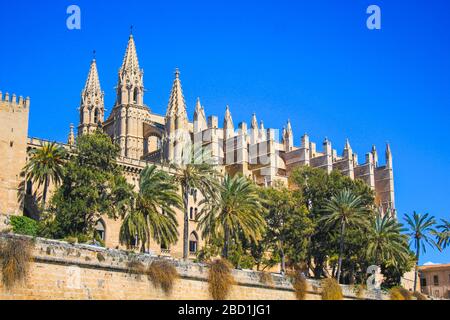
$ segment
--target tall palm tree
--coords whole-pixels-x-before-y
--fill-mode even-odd
[[[51,183],[58,184],[60,183],[63,175],[64,162],[67,154],[63,148],[55,143],[47,143],[40,149],[34,149],[31,153],[29,161],[23,170],[27,180],[38,184],[38,189],[43,185],[42,208],[44,211],[47,198],[48,188]]]
[[[181,187],[184,215],[183,238],[183,259],[187,260],[189,256],[189,237],[190,233],[189,226],[189,221],[190,217],[189,212],[189,196],[192,191],[198,190],[203,197],[209,201],[212,201],[216,196],[219,183],[218,179],[219,175],[214,166],[206,161],[200,159],[204,159],[204,155],[196,153],[192,155],[192,160],[190,163],[172,164],[170,165],[171,171],[177,184]]]
[[[437,226],[437,229],[440,231],[435,235],[437,235],[438,245],[443,249],[447,248],[447,246],[450,246],[450,221],[444,220],[446,219],[441,219],[441,225]]]
[[[408,234],[411,240],[411,245],[413,245],[416,250],[416,263],[414,285],[414,292],[417,288],[418,268],[420,257],[420,252],[426,253],[426,245],[433,247],[440,248],[438,244],[433,240],[431,236],[436,234],[434,227],[436,223],[434,216],[429,216],[429,214],[422,215],[414,212],[412,216],[405,214],[405,219],[407,223],[408,227]]]
[[[345,235],[347,227],[364,228],[368,226],[367,212],[367,208],[363,205],[362,198],[356,195],[351,191],[347,189],[345,189],[339,192],[325,203],[323,211],[327,214],[318,221],[323,222],[325,227],[330,229],[335,227],[338,225],[340,229],[340,246],[338,260],[337,280],[340,281],[342,265],[342,258],[344,250]]]
[[[204,207],[201,212],[200,227],[202,230],[204,238],[208,239],[215,238],[223,239],[224,243],[222,255],[224,258],[228,258],[230,243],[231,239],[238,240],[240,231],[244,238],[251,241],[256,241],[260,240],[265,229],[266,224],[261,214],[264,209],[261,205],[256,185],[244,177],[238,176],[232,178],[226,175],[220,188],[218,198],[213,201],[202,201],[201,203]]]
[[[181,200],[178,194],[178,189],[173,182],[168,174],[161,170],[158,170],[155,165],[147,168],[141,173],[139,192],[135,197],[134,203],[129,211],[125,213],[124,220],[120,232],[120,242],[129,247],[142,245],[141,250],[145,252],[145,247],[149,240],[153,239],[159,244],[169,245],[175,243],[178,239],[178,234],[177,230],[178,224],[176,218],[175,208],[181,208]]]
[[[383,215],[378,213],[375,219],[371,221],[371,226],[368,231],[368,245],[366,253],[368,258],[377,265],[379,265],[386,261],[390,264],[395,265],[401,261],[407,261],[409,256],[408,239],[406,235],[402,234],[405,230],[401,224],[390,214]]]

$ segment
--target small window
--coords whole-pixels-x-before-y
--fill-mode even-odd
[[[434,286],[439,286],[439,278],[436,274],[433,278]]]
[[[426,278],[422,278],[421,281],[421,287],[426,287],[427,285],[427,283]]]
[[[192,206],[190,209],[190,220],[194,220],[194,209]]]
[[[30,196],[31,194],[32,196],[32,181],[30,180],[27,181],[26,190],[26,194]]]
[[[196,233],[194,232],[192,233],[191,234],[189,244],[190,253],[193,254],[197,253],[198,249],[198,237]]]
[[[198,207],[197,209],[196,207],[195,212],[194,220],[197,220],[198,218]]]
[[[10,141],[10,147],[12,148],[14,144],[14,142],[12,141]]]

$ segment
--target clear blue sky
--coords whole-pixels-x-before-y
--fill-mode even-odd
[[[373,144],[377,145],[384,158],[385,141],[391,142],[394,158],[397,204],[400,215],[414,211],[429,212],[439,218],[450,218],[450,4],[446,1],[359,1],[176,1],[83,1],[79,0],[13,1],[0,0],[0,90],[31,96],[31,107],[29,135],[59,141],[66,141],[70,122],[77,124],[80,93],[86,78],[93,50],[97,51],[98,68],[109,112],[114,101],[114,89],[129,33],[130,25],[134,25],[134,31],[141,67],[145,70],[146,102],[154,112],[165,113],[175,68],[179,66],[189,113],[192,117],[196,98],[200,96],[207,113],[223,116],[226,104],[230,104],[235,122],[249,121],[254,111],[267,127],[281,128],[289,117],[292,121],[297,146],[302,134],[306,132],[320,145],[326,135],[341,153],[347,136],[362,160]],[[371,4],[380,5],[382,12],[382,31],[371,31],[366,28],[366,8]],[[74,3],[81,7],[81,31],[71,31],[66,28],[66,7]],[[430,249],[420,262],[450,262],[450,249],[442,255]]]

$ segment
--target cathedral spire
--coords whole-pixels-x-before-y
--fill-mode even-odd
[[[170,95],[168,107],[166,117],[182,117],[187,119],[187,114],[185,100],[183,94],[182,87],[180,79],[180,73],[178,67],[175,72],[175,77]]]
[[[96,61],[95,56],[91,62],[90,68],[83,92],[85,93],[92,94],[101,93],[101,88],[99,78]]]
[[[81,95],[81,102],[79,110],[80,112],[80,121],[78,129],[78,134],[80,135],[94,133],[104,121],[104,94],[101,89],[97,67],[96,59],[94,58],[91,63],[87,79]]]
[[[134,37],[130,34],[126,50],[121,67],[119,71],[119,76],[117,88],[117,100],[116,105],[143,105],[144,87],[143,77],[144,73],[142,69],[140,69]]]
[[[70,124],[70,130],[68,138],[68,145],[73,146],[75,143],[74,124]]]
[[[286,127],[283,132],[283,142],[285,146],[285,152],[289,152],[292,151],[294,143],[293,142],[293,132],[290,120],[288,120]]]
[[[227,104],[225,115],[223,128],[224,128],[225,139],[228,139],[234,136],[234,125],[232,117],[229,106]]]
[[[389,143],[387,143],[386,146],[386,165],[388,168],[392,168],[393,163],[391,148]]]
[[[197,101],[195,110],[194,115],[194,133],[198,133],[203,131],[207,129],[207,122],[204,107],[201,105],[200,98],[198,98]]]
[[[136,47],[133,35],[131,34],[130,34],[127,47],[123,61],[121,68],[121,72],[128,71],[134,71],[138,72],[140,71],[139,64]]]

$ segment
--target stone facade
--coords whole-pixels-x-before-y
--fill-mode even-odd
[[[423,266],[419,267],[420,282],[420,286],[422,293],[434,298],[441,299],[450,299],[450,264],[440,264],[436,265]]]
[[[167,295],[160,288],[155,288],[145,274],[129,274],[127,264],[130,260],[137,260],[146,265],[161,257],[146,255],[131,256],[126,252],[81,245],[71,245],[67,243],[49,240],[38,239],[34,241],[33,252],[33,260],[26,281],[18,284],[10,290],[5,289],[0,280],[0,300],[129,300],[206,300],[211,299],[208,289],[208,266],[203,264],[189,263],[166,258],[174,264],[180,277],[176,280],[172,293]],[[259,272],[234,270],[233,275],[235,283],[228,298],[232,300],[295,300],[295,295],[291,283],[285,278],[277,274],[273,274],[273,285],[261,284]],[[306,300],[320,300],[320,282],[309,281],[309,288]],[[357,299],[351,287],[343,286],[344,299],[351,300]],[[0,242],[9,241],[11,237],[32,240],[24,237],[0,235]],[[366,299],[373,299],[377,298],[386,299],[386,297],[368,294]]]
[[[375,147],[366,155],[364,163],[359,163],[357,154],[353,150],[348,140],[345,145],[341,157],[326,138],[321,151],[305,133],[299,146],[295,146],[294,131],[290,120],[280,134],[274,129],[265,129],[263,121],[259,122],[254,114],[249,128],[244,121],[235,127],[230,107],[226,107],[223,126],[219,128],[219,117],[207,115],[199,99],[196,104],[192,123],[189,119],[181,83],[180,71],[176,70],[166,115],[155,114],[144,102],[144,71],[140,68],[134,37],[130,35],[125,55],[119,72],[115,102],[109,117],[105,118],[104,94],[101,88],[96,59],[92,61],[86,82],[81,95],[78,135],[88,134],[100,128],[120,147],[119,163],[123,168],[128,182],[137,187],[140,173],[146,166],[154,164],[163,169],[167,163],[183,163],[192,149],[201,151],[203,160],[212,161],[221,173],[242,174],[263,186],[269,186],[278,181],[287,184],[289,176],[294,169],[301,166],[320,168],[329,172],[336,170],[353,179],[363,179],[376,193],[378,202],[387,212],[388,208],[395,210],[393,164],[390,146],[386,147],[386,165],[380,165],[378,153]],[[1,157],[0,168],[8,168],[7,172],[0,170],[0,189],[0,199],[7,199],[5,208],[0,207],[0,213],[18,213],[20,208],[13,194],[17,188],[20,169],[25,165],[25,149],[29,151],[41,147],[46,141],[38,139],[26,139],[27,119],[29,100],[17,103],[5,102],[0,115],[0,134],[1,148],[8,147],[7,157]],[[203,246],[196,220],[196,212],[201,211],[198,206],[201,196],[195,196],[195,191],[189,199],[190,225],[190,238],[197,243],[198,250]],[[104,218],[99,225],[103,229],[107,246],[113,248],[119,247],[118,238],[119,222]],[[178,257],[182,256],[182,241],[170,248],[161,248],[151,242],[149,248],[158,254],[163,253]],[[74,129],[71,125],[68,141],[64,146],[70,149],[75,143]],[[14,132],[14,146],[9,147],[12,134],[8,131],[11,123],[21,124]],[[179,235],[183,234],[183,212],[178,211]],[[29,187],[30,196],[36,193],[35,187]],[[34,208],[26,207],[31,216]],[[17,122],[11,117],[21,117]],[[18,109],[22,112],[10,112]]]
[[[22,202],[18,200],[18,196],[19,186],[23,180],[20,175],[22,168],[26,165],[27,153],[28,119],[29,115],[30,99],[21,97],[17,100],[15,93],[11,97],[7,92],[4,96],[0,91],[0,214],[17,215],[21,214],[23,210]]]

